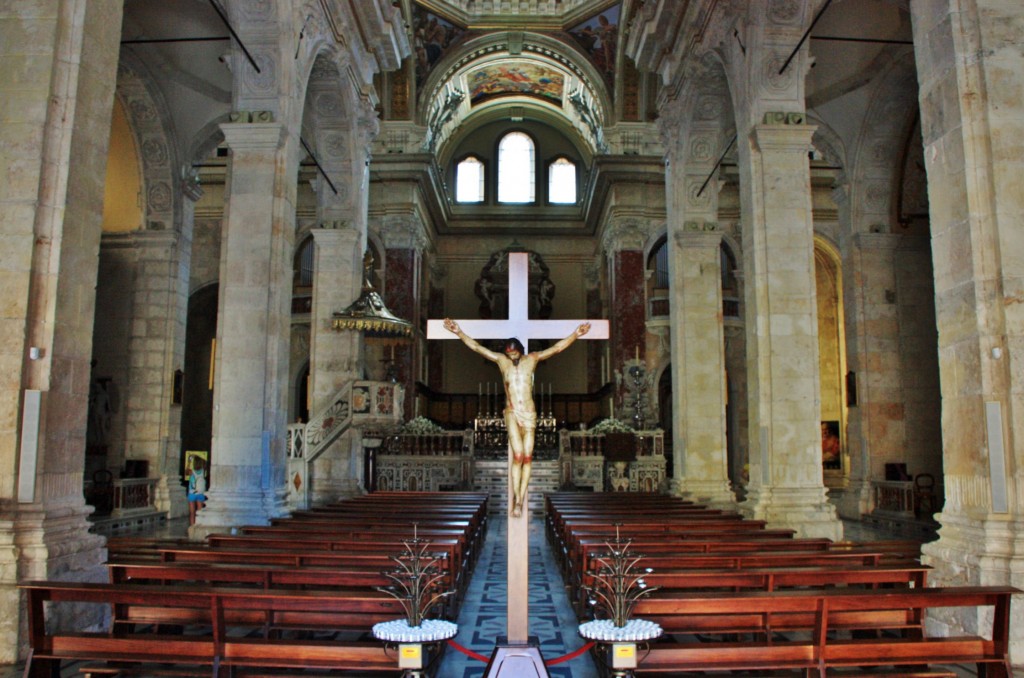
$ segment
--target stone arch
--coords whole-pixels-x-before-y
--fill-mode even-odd
[[[807,113],[807,122],[812,125],[817,126],[812,138],[813,149],[822,155],[822,160],[835,167],[846,168],[847,154],[844,142],[838,133],[823,120],[811,113]]]
[[[302,122],[299,126],[301,140],[309,144],[323,170],[317,174],[317,223],[334,220],[341,214],[352,213],[352,203],[359,191],[352,191],[350,178],[357,172],[354,165],[357,149],[352,146],[358,142],[358,127],[365,119],[360,101],[347,86],[339,66],[339,55],[334,50],[323,50],[317,56],[310,69],[302,104]],[[330,184],[323,174],[331,177]]]
[[[191,170],[180,162],[172,123],[167,116],[168,107],[160,91],[153,83],[152,77],[139,58],[126,49],[122,49],[119,58],[116,94],[124,108],[139,151],[143,190],[144,229],[182,231],[182,212],[180,182],[191,180]]]
[[[567,124],[577,129],[588,145],[592,154],[605,149],[603,128],[613,122],[614,109],[611,96],[603,77],[589,60],[557,38],[537,33],[524,32],[515,46],[510,44],[509,33],[501,32],[471,39],[444,56],[433,69],[418,91],[417,122],[427,128],[426,146],[432,151],[447,145],[448,138],[468,120],[497,107],[505,111],[510,106],[532,105],[536,108],[543,107],[553,116],[564,118]],[[535,63],[557,70],[566,76],[562,106],[525,100],[521,97],[506,98],[472,109],[468,100],[464,77],[471,68],[506,59]]]
[[[917,112],[917,91],[916,70],[912,48],[908,47],[895,54],[876,80],[848,171],[851,180],[850,193],[851,216],[850,225],[852,232],[890,232],[895,220],[895,199],[899,189],[898,183],[901,174],[897,169],[901,161],[906,137],[913,125]]]

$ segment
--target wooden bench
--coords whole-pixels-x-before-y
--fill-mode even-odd
[[[468,521],[447,521],[446,526],[430,523],[418,526],[414,534],[412,525],[362,524],[357,522],[327,521],[322,522],[300,520],[269,525],[242,526],[236,532],[243,536],[295,536],[304,540],[329,541],[341,539],[352,539],[371,542],[385,540],[396,543],[412,539],[414,535],[432,542],[453,539],[458,542],[458,549],[462,567],[471,567],[477,561],[482,542],[470,531]],[[404,547],[400,547],[396,553],[404,551]]]
[[[895,586],[925,588],[929,566],[917,564],[902,566],[870,566],[837,564],[833,566],[803,566],[796,563],[777,567],[733,569],[696,568],[692,569],[658,570],[642,576],[647,586],[658,587],[661,591],[698,590],[706,591],[714,589],[726,591],[756,590],[769,591],[804,587],[821,588],[852,586],[875,588]],[[593,575],[589,574],[584,582],[588,585],[593,584]]]
[[[955,587],[943,588],[861,590],[845,589],[693,594],[649,597],[638,602],[634,615],[660,623],[676,640],[652,644],[640,667],[640,675],[656,672],[684,673],[693,671],[803,669],[809,675],[825,677],[830,667],[911,667],[938,664],[978,665],[983,675],[1001,678],[1011,675],[1007,655],[1011,596],[1021,592],[1013,587]],[[991,639],[978,636],[927,638],[922,621],[927,608],[992,606],[994,619]],[[717,634],[754,634],[754,640],[712,640]],[[873,637],[849,637],[850,630],[871,630]],[[705,634],[699,639],[688,639],[689,634]],[[910,675],[910,669],[893,675]]]
[[[145,561],[135,562],[125,560],[108,562],[107,567],[111,584],[141,583],[150,584],[187,582],[217,585],[251,585],[263,589],[309,587],[322,589],[333,588],[354,589],[384,586],[394,583],[377,568],[356,568],[296,567],[250,563],[241,564],[207,563],[165,563]]]
[[[162,663],[178,666],[212,668],[213,676],[226,675],[237,667],[397,673],[395,658],[387,656],[381,643],[274,638],[239,637],[228,632],[237,619],[244,625],[263,623],[334,628],[336,624],[344,626],[346,615],[395,618],[393,605],[380,597],[353,597],[313,592],[263,592],[250,589],[218,589],[207,587],[170,587],[76,583],[30,582],[20,586],[27,593],[30,653],[24,676],[55,676],[62,661],[72,660],[143,665]],[[112,606],[116,632],[58,632],[47,628],[48,603],[97,603]],[[128,609],[128,622],[140,622],[150,617],[203,625],[207,633],[158,634],[155,626],[136,628],[133,633],[117,632],[118,614]]]

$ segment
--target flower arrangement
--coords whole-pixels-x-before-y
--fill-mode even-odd
[[[444,430],[441,426],[427,418],[422,416],[418,416],[403,424],[400,429],[400,433],[405,434],[423,435],[425,434],[442,432]]]
[[[588,433],[598,434],[613,433],[621,433],[634,432],[634,428],[626,423],[614,418],[605,418],[593,427],[588,429]]]

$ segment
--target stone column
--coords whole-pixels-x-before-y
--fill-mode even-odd
[[[184,493],[178,480],[180,443],[180,407],[172,404],[172,393],[175,369],[183,369],[189,266],[191,254],[191,221],[187,233],[182,235],[171,231],[145,231],[132,235],[136,257],[136,272],[131,302],[131,318],[128,341],[128,373],[123,402],[125,409],[125,458],[149,461],[149,477],[159,477],[155,504],[158,510],[170,512],[173,504],[180,511],[186,508]]]
[[[643,362],[646,351],[646,301],[643,250],[645,235],[639,225],[631,222],[623,222],[611,228],[605,240],[605,246],[610,266],[610,307],[612,311],[610,364],[609,373],[618,372],[622,378],[616,393],[616,418],[628,421],[630,415],[618,409],[625,387],[627,363],[631,363],[638,358]]]
[[[1024,355],[1024,232],[1020,225],[1024,214],[1024,155],[1019,147],[1024,136],[1024,63],[1018,27],[1024,24],[1024,4],[992,0],[912,0],[911,5],[920,90],[922,133],[928,180],[942,400],[942,425],[945,503],[938,518],[942,525],[939,541],[924,545],[925,560],[935,568],[931,582],[946,583],[1024,585],[1024,555],[1017,546],[1024,537],[1024,447],[1016,438],[1024,432],[1024,374],[1016,360]],[[1013,606],[1010,652],[1014,665],[1024,664],[1024,608]],[[931,619],[953,633],[985,623],[977,612],[965,612]]]
[[[781,116],[795,124],[757,124],[739,145],[742,197],[749,417],[753,425],[750,430],[750,487],[744,510],[771,523],[796,529],[803,536],[841,538],[842,526],[826,496],[821,465],[820,396],[813,231],[808,157],[814,126],[799,124],[803,115]]]
[[[342,311],[357,298],[361,290],[365,240],[359,231],[344,222],[329,222],[322,228],[313,229],[312,233],[316,244],[310,350],[311,416],[323,411],[345,384],[362,377],[362,337],[358,332],[333,330],[333,313]],[[314,504],[358,493],[361,476],[361,452],[351,433],[346,433],[314,461],[310,479],[312,500]]]
[[[407,421],[414,416],[417,371],[422,349],[420,333],[420,304],[422,272],[422,253],[427,245],[425,230],[419,220],[411,217],[386,220],[381,234],[385,245],[386,277],[383,295],[385,303],[393,314],[413,324],[413,336],[408,340],[397,343],[393,349],[398,381],[405,389],[404,416]]]
[[[671,313],[674,399],[678,406],[678,424],[673,427],[675,437],[673,444],[675,476],[673,484],[676,490],[693,498],[715,504],[731,504],[735,502],[728,476],[725,410],[725,364],[722,316],[720,233],[715,222],[686,222],[681,230],[674,231],[670,263],[672,276]]]
[[[729,481],[726,437],[726,393],[721,264],[721,233],[717,223],[719,182],[714,175],[719,134],[718,121],[686,119],[680,100],[673,100],[660,123],[669,161],[666,177],[666,202],[668,207],[671,355],[673,406],[673,490],[704,502],[727,505],[736,503]]]
[[[904,406],[902,398],[898,308],[895,303],[895,258],[900,236],[892,234],[856,233],[844,249],[844,296],[848,331],[847,335],[848,369],[855,374],[857,405],[848,409],[847,450],[850,457],[850,484],[838,509],[851,519],[873,510],[871,479],[884,479],[884,464],[898,454],[902,456],[906,441]]]
[[[5,376],[0,404],[0,663],[12,663],[25,654],[25,613],[17,582],[55,577],[71,580],[103,577],[104,538],[89,533],[82,484],[96,280],[105,173],[119,45],[122,3],[116,0],[100,0],[94,3],[6,3],[0,14],[0,92],[5,111],[0,129],[6,180],[0,183],[0,282],[5,295],[0,325],[4,338],[0,352],[0,366]]]
[[[447,274],[446,269],[435,262],[428,262],[430,269],[427,312],[429,318],[443,318],[445,313],[445,300],[444,285]],[[444,387],[444,354],[441,341],[429,341],[426,348],[428,372],[427,377],[429,387],[436,392],[441,392]],[[412,402],[415,408],[416,392],[406,392],[405,401],[407,405]]]
[[[287,387],[292,239],[294,235],[294,170],[296,162],[285,157],[290,144],[285,126],[272,122],[232,122],[221,126],[231,151],[222,242],[214,389],[214,406],[209,501],[197,520],[198,533],[249,523],[262,523],[284,512],[284,478],[287,413]]]
[[[608,353],[606,342],[585,341],[587,353],[587,392],[594,392],[604,387],[611,379],[611,374],[606,365],[606,357]],[[604,316],[605,310],[602,303],[600,277],[600,265],[595,262],[589,262],[584,266],[585,296],[585,318],[599,318]]]
[[[421,261],[420,252],[411,248],[396,248],[388,247],[385,254],[387,274],[384,297],[386,306],[398,317],[412,322],[414,327],[418,327],[418,310],[420,271]],[[404,387],[407,394],[415,394],[416,370],[419,353],[415,336],[409,340],[393,345],[392,352],[398,383]],[[414,398],[406,398],[404,404],[404,416],[406,420],[412,419],[413,414]]]

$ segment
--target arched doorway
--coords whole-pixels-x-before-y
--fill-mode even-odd
[[[216,350],[216,331],[218,304],[218,285],[214,284],[202,288],[194,293],[189,300],[186,336],[182,398],[181,437],[182,443],[180,469],[183,478],[185,451],[210,451],[212,439],[213,390],[212,367]]]

